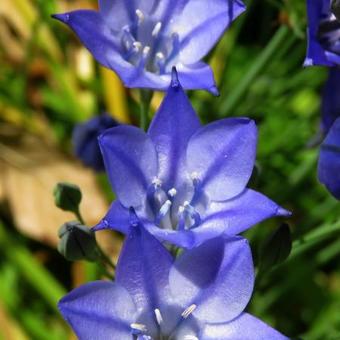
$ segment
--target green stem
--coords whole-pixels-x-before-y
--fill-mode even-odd
[[[253,82],[258,75],[268,64],[273,55],[278,51],[280,47],[284,42],[290,32],[287,26],[281,26],[277,31],[269,43],[255,61],[250,67],[247,72],[242,78],[238,84],[230,94],[224,97],[226,98],[220,105],[219,115],[223,117],[228,116],[235,106],[242,98],[249,87]]]
[[[42,265],[33,257],[29,251],[10,236],[1,222],[0,223],[0,247],[9,261],[13,263],[18,269],[24,278],[45,300],[54,310],[57,310],[57,302],[67,293],[64,289]]]
[[[75,210],[74,213],[77,218],[81,224],[86,225],[84,220],[79,210],[79,208],[76,212]]]
[[[140,92],[140,128],[146,131],[148,127],[149,123],[149,115],[151,102],[153,94],[153,91],[149,90],[141,89]]]

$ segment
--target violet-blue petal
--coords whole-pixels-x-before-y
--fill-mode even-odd
[[[122,125],[108,130],[99,137],[99,143],[103,154],[104,162],[112,187],[119,200],[124,206],[128,208],[132,206],[136,207],[142,204],[146,196],[146,192],[148,187],[157,173],[158,164],[157,163],[157,155],[153,144],[150,138],[141,130],[132,126],[124,126]]]
[[[185,168],[186,147],[190,138],[200,127],[200,122],[190,102],[177,78],[176,71],[173,71],[173,79],[165,97],[161,105],[151,123],[148,133],[156,148],[158,156],[159,168],[159,172],[158,177],[168,186],[167,190],[177,186],[186,178]]]
[[[138,82],[138,75],[143,73],[138,71],[135,66],[123,59],[119,39],[118,41],[118,36],[112,33],[110,28],[104,20],[102,15],[99,12],[91,10],[78,10],[72,12],[54,15],[53,17],[68,25],[77,35],[86,48],[90,51],[98,62],[104,66],[113,70],[118,74],[127,86],[132,82]],[[150,81],[149,79],[144,79],[146,84],[145,87],[147,87]]]
[[[105,216],[97,225],[93,227],[93,230],[96,231],[107,229],[111,229],[116,230],[122,233],[127,234],[129,230],[130,219],[129,210],[122,205],[119,201],[114,201],[111,205],[108,212]]]
[[[340,116],[340,95],[339,97],[340,89],[340,70],[337,68],[329,68],[329,75],[323,90],[322,103],[322,109],[321,107],[322,115],[322,129],[324,133],[327,133],[336,119]]]
[[[234,197],[243,191],[250,178],[254,165],[256,153],[257,131],[254,121],[244,118],[228,118],[211,123],[205,126],[192,136],[189,142],[187,150],[187,162],[190,173],[194,173],[199,178],[200,186],[208,195],[211,200],[223,201]]]
[[[214,76],[213,72],[210,66],[202,62],[198,62],[190,65],[185,65],[181,63],[176,65],[177,70],[180,76],[180,81],[183,87],[183,88],[198,89],[205,89],[210,92],[215,96],[219,95]]]
[[[318,165],[318,177],[320,182],[323,183],[335,198],[340,199],[340,118],[337,118],[332,126],[329,131],[326,137],[321,146]]]
[[[168,286],[168,281],[169,271],[173,261],[172,257],[163,245],[158,241],[141,225],[132,226],[123,246],[118,263],[116,271],[116,282],[126,288],[132,297],[138,309],[150,312],[154,319],[154,309],[158,308],[161,309],[162,305],[169,303],[170,298],[170,294]]]
[[[205,340],[273,340],[288,340],[289,338],[280,333],[276,330],[271,327],[255,317],[247,313],[243,313],[238,317],[230,322],[219,324],[206,324],[201,334],[200,339]]]
[[[282,208],[273,201],[260,193],[250,189],[247,189],[236,197],[232,199],[222,202],[211,202],[206,211],[206,215],[203,219],[201,225],[196,229],[200,231],[200,238],[202,238],[204,233],[208,239],[210,230],[223,230],[223,233],[227,235],[236,235],[246,230],[252,226],[268,218],[279,216],[291,216],[290,212]]]
[[[60,300],[58,307],[65,320],[70,324],[79,339],[85,340],[102,339],[115,340],[113,339],[128,340],[133,340],[131,332],[130,324],[133,323],[136,316],[136,307],[128,292],[122,287],[110,281],[96,281],[76,288]]]
[[[213,1],[199,0],[194,1],[188,1],[185,7],[174,19],[174,23],[171,28],[179,34],[181,42],[181,50],[180,61],[186,64],[194,64],[203,58],[211,49],[231,22],[245,10],[245,5],[239,0],[217,0]]]
[[[187,308],[194,303],[198,307],[193,311],[193,316],[202,321],[211,322],[225,322],[231,320],[239,315],[245,308],[251,296],[254,283],[254,271],[251,253],[247,240],[240,238],[233,238],[225,239],[220,237],[211,240],[204,243],[198,247],[184,252],[176,261],[170,272],[169,280],[171,290],[178,303]]]

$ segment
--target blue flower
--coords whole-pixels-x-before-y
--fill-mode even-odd
[[[97,281],[82,286],[72,291],[60,301],[59,308],[63,316],[72,327],[79,339],[84,340],[100,339],[139,340],[165,339],[190,340],[237,340],[258,340],[262,339],[283,340],[287,338],[255,317],[244,312],[252,293],[254,282],[254,271],[250,249],[246,240],[238,237],[227,239],[222,237],[211,240],[192,250],[186,251],[174,261],[168,251],[150,234],[142,227],[137,219],[133,216],[131,228],[120,255],[117,267],[115,281]]]
[[[331,4],[331,0],[307,0],[308,27],[307,31],[308,37],[307,55],[304,64],[306,66],[317,65],[334,66],[340,64],[340,23],[333,12],[337,14],[339,5],[334,1],[333,7]]]
[[[177,78],[174,70],[172,83],[164,100],[154,118],[147,133],[133,126],[119,126],[108,130],[99,137],[99,142],[103,155],[106,168],[113,190],[119,199],[112,204],[109,211],[102,221],[96,226],[96,230],[108,228],[115,229],[127,234],[129,223],[129,208],[133,207],[149,232],[162,241],[166,241],[182,247],[193,247],[207,240],[222,234],[235,235],[268,217],[283,215],[289,215],[289,213],[261,194],[246,187],[254,165],[256,152],[257,130],[254,122],[246,118],[233,118],[223,119],[202,127]]]
[[[340,116],[340,98],[339,94],[340,90],[340,70],[337,68],[329,68],[329,76],[327,80],[323,90],[322,101],[322,117],[321,128],[323,133],[327,133],[336,119]]]
[[[117,121],[114,120],[110,115],[106,114],[102,114],[93,118],[82,124],[78,124],[75,128],[73,132],[72,140],[74,152],[75,154],[85,165],[90,167],[97,171],[104,171],[105,169],[101,152],[99,147],[98,140],[98,136],[102,133],[107,129],[111,128],[118,125]]]
[[[212,1],[200,0],[141,0],[137,1],[127,0],[99,0],[99,11],[87,10],[80,10],[64,14],[58,14],[53,16],[70,26],[97,60],[101,64],[117,73],[127,87],[147,88],[165,90],[170,82],[172,65],[177,67],[183,87],[187,89],[206,89],[215,94],[217,93],[212,71],[201,59],[208,53],[231,22],[246,9],[241,0],[216,0]]]
[[[321,145],[321,147],[318,165],[318,177],[321,183],[323,183],[333,196],[339,200],[340,200],[340,118],[337,118],[331,127],[326,137]]]

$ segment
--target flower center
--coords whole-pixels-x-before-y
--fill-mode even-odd
[[[186,340],[198,340],[198,337],[194,334],[196,330],[185,330],[183,335],[180,328],[182,324],[194,311],[198,305],[192,304],[181,313],[179,318],[175,322],[172,316],[168,315],[169,318],[164,317],[159,308],[154,309],[154,321],[156,326],[156,330],[152,325],[149,330],[147,324],[139,321],[130,325],[132,334],[136,340],[172,340],[177,339],[179,335],[181,339]],[[143,321],[143,317],[139,319]],[[187,334],[189,332],[192,334]]]
[[[340,54],[340,23],[337,19],[333,13],[328,17],[328,18],[321,21],[319,27],[317,34],[320,43],[325,49],[337,54]]]
[[[193,188],[193,194],[190,190],[187,194],[183,194],[178,195],[178,191],[175,187],[168,190],[165,189],[161,180],[157,178],[154,179],[148,191],[148,198],[149,207],[154,217],[155,224],[164,229],[183,230],[191,229],[199,226],[201,222],[201,214],[204,213],[206,206],[202,199],[197,199],[198,186],[199,180],[196,173],[192,173],[190,177],[191,182],[187,183],[189,188]],[[183,196],[186,198],[181,200],[179,196]],[[191,198],[188,200],[188,195]]]
[[[150,16],[146,16],[139,8],[135,12],[135,20],[129,25],[123,26],[121,33],[121,43],[124,53],[125,51],[124,59],[142,70],[144,69],[154,73],[163,74],[171,69],[170,62],[178,57],[180,47],[179,44],[179,35],[175,32],[168,34],[166,29],[161,21],[156,21]]]

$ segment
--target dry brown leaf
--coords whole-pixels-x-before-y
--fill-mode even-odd
[[[55,148],[47,145],[36,138],[26,136],[19,145],[12,147],[3,147],[0,151],[2,162],[4,189],[13,217],[18,228],[23,234],[52,246],[56,246],[58,240],[57,233],[59,226],[65,222],[76,219],[72,213],[62,211],[54,206],[53,189],[57,182],[65,181],[79,185],[83,193],[83,199],[80,208],[87,224],[94,225],[103,217],[107,210],[108,205],[98,187],[93,172],[84,168],[78,163],[62,154]]]

